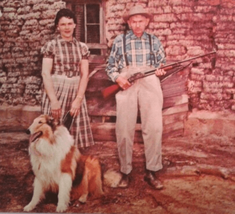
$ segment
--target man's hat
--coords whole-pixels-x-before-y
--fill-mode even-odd
[[[124,14],[123,18],[125,22],[127,22],[131,16],[136,15],[142,15],[151,20],[152,16],[152,14],[150,13],[140,5],[135,5],[135,6],[131,8],[128,12]]]

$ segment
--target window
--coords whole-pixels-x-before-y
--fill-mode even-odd
[[[104,33],[105,31],[104,26],[104,2],[101,0],[66,0],[66,6],[70,9],[75,12],[77,19],[77,24],[75,32],[75,36],[79,41],[84,42],[88,45],[91,53],[91,62],[96,63],[104,63],[105,61],[107,47]]]

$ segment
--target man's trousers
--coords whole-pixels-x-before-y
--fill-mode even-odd
[[[157,171],[162,169],[162,153],[161,149],[162,143],[162,132],[163,128],[162,121],[162,114],[163,98],[162,91],[159,78],[153,75],[147,77],[137,80],[131,87],[123,91],[119,91],[116,95],[117,110],[116,133],[117,143],[120,165],[120,170],[122,173],[129,174],[132,169],[132,165],[133,145],[138,112],[140,113],[142,134],[144,142],[145,155],[146,161],[146,170]]]

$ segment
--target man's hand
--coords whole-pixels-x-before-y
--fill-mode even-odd
[[[117,79],[116,80],[117,84],[124,90],[128,89],[131,85],[131,83],[124,77],[120,75],[119,75]]]
[[[158,68],[160,69],[156,69],[155,74],[157,76],[162,76],[166,74],[166,71],[164,69]]]

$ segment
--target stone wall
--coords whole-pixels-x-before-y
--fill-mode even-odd
[[[235,5],[234,0],[141,0],[107,0],[106,3],[106,35],[109,47],[111,47],[112,42],[116,35],[123,32],[124,27],[122,17],[124,9],[138,2],[149,8],[154,15],[152,23],[149,26],[149,32],[157,35],[162,42],[167,54],[167,61],[171,62],[206,53],[216,49],[217,53],[215,58],[212,56],[203,58],[195,61],[192,65],[187,84],[190,104],[191,109],[208,110],[212,111],[235,110],[234,98],[235,90],[234,86],[235,58],[235,27],[234,23],[235,19]],[[40,104],[41,88],[41,63],[40,48],[53,34],[53,24],[55,13],[61,8],[65,7],[65,3],[61,0],[0,0],[0,104],[9,105],[29,105],[34,106]]]
[[[50,38],[53,33],[53,25],[54,17],[58,9],[65,7],[65,3],[59,0],[0,0],[0,8],[2,15],[0,18],[0,104],[13,105],[30,105],[34,106],[40,104],[41,96],[41,62],[40,49],[45,42]]]

